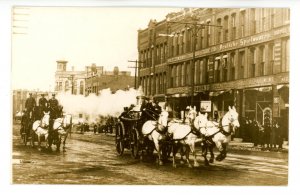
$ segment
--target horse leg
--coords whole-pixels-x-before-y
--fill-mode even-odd
[[[221,142],[217,142],[216,145],[219,150],[220,154],[216,157],[216,160],[219,161],[224,160],[222,159],[223,157],[222,158],[223,154],[223,149],[224,151],[223,144]]]
[[[41,135],[39,133],[38,138],[38,151],[41,151]]]
[[[209,163],[213,163],[214,161],[214,155],[213,151],[214,145],[210,145],[208,148],[210,153],[210,158]]]
[[[179,147],[180,151],[180,164],[184,164],[184,160],[183,157],[185,154],[186,146],[183,144],[179,145],[180,149]]]
[[[199,167],[199,162],[198,164],[197,157],[195,147],[195,142],[190,145],[190,149],[194,158],[194,167]]]
[[[202,155],[204,158],[204,162],[205,166],[209,166],[209,162],[207,158],[207,153],[208,147],[207,143],[204,143],[202,147]]]
[[[227,154],[227,149],[226,151],[227,147],[227,143],[222,143],[222,147],[223,149],[221,153],[221,157],[220,160],[221,161],[225,159]]]
[[[176,158],[176,154],[178,149],[177,147],[179,147],[177,145],[178,143],[173,142],[172,147],[173,145],[172,150],[173,155],[172,153],[173,157],[173,167],[176,168],[177,167],[175,159]]]
[[[191,151],[190,147],[192,146],[188,145],[188,147],[186,147],[185,155],[186,157],[186,162],[188,163],[188,167],[191,168],[193,167],[190,162],[189,157],[190,151]]]
[[[160,144],[158,140],[159,139],[154,139],[153,142],[154,140],[154,144],[157,151],[158,157],[158,165],[163,165],[163,162],[161,158]]]
[[[65,148],[66,138],[67,140],[67,135],[66,135],[63,140],[63,152],[66,152]]]

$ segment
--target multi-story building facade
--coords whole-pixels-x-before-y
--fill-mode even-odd
[[[180,12],[168,14],[165,20],[158,22],[151,20],[147,29],[140,30],[138,36],[138,42],[139,60],[143,62],[139,68],[139,83],[143,88],[146,95],[155,97],[161,101],[166,101],[175,114],[178,113],[191,103],[191,96],[193,95],[193,103],[199,111],[203,111],[201,105],[208,105],[210,113],[217,112],[221,118],[230,106],[234,105],[242,117],[246,117],[257,120],[260,124],[264,124],[265,115],[269,113],[272,119],[282,120],[282,124],[286,127],[285,138],[287,136],[289,97],[289,51],[290,29],[290,10],[283,8],[252,8],[242,9],[238,8],[228,9],[220,9],[198,8],[196,9],[185,9]],[[188,14],[197,19],[197,35],[193,36],[193,25],[182,24],[195,21],[187,18]]]
[[[86,82],[86,94],[95,93],[93,94],[99,95],[99,90],[110,88],[113,93],[118,90],[127,90],[132,87],[134,87],[134,83],[135,77],[131,76],[131,75],[130,71],[119,71],[119,67],[114,67],[114,71],[98,71],[94,68],[91,73],[87,75]]]
[[[67,71],[67,61],[63,60],[58,60],[57,63],[57,69],[55,73],[55,92],[62,92],[71,91],[72,94],[77,94],[84,95],[85,93],[85,80],[87,73],[86,71],[75,71],[73,66],[71,71]],[[86,69],[88,70],[88,66]]]
[[[55,84],[56,82],[55,92],[62,92],[71,91],[72,94],[79,95],[87,95],[91,93],[94,93],[98,95],[99,91],[103,89],[110,88],[113,92],[119,89],[126,89],[134,86],[134,77],[132,76],[130,71],[119,71],[119,67],[114,67],[113,71],[109,71],[105,70],[103,66],[97,66],[94,64],[85,67],[85,70],[81,71],[75,71],[73,67],[71,71],[67,71],[67,61],[59,60],[57,63],[57,70],[55,74]]]

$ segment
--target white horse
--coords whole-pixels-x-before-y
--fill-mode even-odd
[[[63,151],[65,151],[65,143],[68,136],[69,133],[70,135],[72,128],[72,116],[71,114],[67,114],[60,118],[55,119],[54,123],[53,124],[53,137],[52,135],[53,140],[55,143],[57,147],[56,150],[59,151],[62,139],[63,141]]]
[[[229,143],[231,140],[231,134],[235,132],[235,129],[239,127],[240,125],[238,119],[238,114],[234,106],[232,108],[229,106],[228,112],[225,114],[220,122],[220,124],[216,122],[207,120],[207,114],[206,117],[200,117],[200,115],[199,114],[199,118],[195,119],[196,123],[198,122],[199,123],[194,125],[196,126],[205,137],[205,142],[204,146],[209,147],[213,147],[214,142],[216,146],[220,152],[220,153],[216,158],[216,160],[221,161],[226,158],[227,151],[227,147]],[[207,149],[204,155],[205,160],[205,164],[208,164],[207,157],[206,159]],[[207,143],[211,143],[212,144],[207,144]]]
[[[152,143],[146,142],[148,141],[153,142],[156,150],[158,154],[158,163],[159,165],[163,165],[162,156],[162,152],[163,142],[166,137],[166,130],[168,122],[168,112],[164,110],[160,113],[158,120],[157,121],[153,120],[149,120],[144,123],[142,127],[142,133],[144,137],[144,141],[145,147],[152,147],[148,145]]]
[[[202,141],[203,140],[199,137],[200,133],[196,131],[193,125],[193,122],[197,115],[196,108],[191,108],[187,116],[188,121],[187,124],[174,121],[169,122],[168,127],[168,132],[170,135],[171,133],[173,150],[172,149],[173,157],[173,167],[176,167],[176,161],[175,163],[176,154],[180,148],[182,152],[181,155],[181,161],[184,159],[182,158],[183,154],[185,154],[186,160],[188,164],[188,165],[191,169],[192,166],[190,162],[189,157],[191,151],[194,157],[194,167],[198,167],[199,163],[197,162],[196,157],[195,144]]]
[[[48,138],[48,134],[49,122],[50,117],[49,112],[44,112],[44,116],[43,116],[42,120],[38,120],[33,123],[32,128],[33,132],[37,135],[38,141],[38,149],[40,152],[41,148],[41,138],[44,137],[47,145]],[[32,142],[32,146],[34,146],[34,135],[32,135],[31,142]]]

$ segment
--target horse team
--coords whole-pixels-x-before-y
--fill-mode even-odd
[[[196,144],[199,143],[202,145],[202,154],[205,160],[205,165],[208,165],[214,162],[214,157],[213,148],[216,146],[220,153],[216,158],[217,161],[221,161],[226,158],[228,144],[231,140],[231,136],[240,125],[238,119],[238,114],[236,111],[235,107],[229,107],[228,111],[219,122],[209,121],[206,114],[197,113],[196,108],[190,108],[190,109],[187,115],[187,120],[183,122],[179,120],[168,120],[168,112],[164,110],[160,113],[158,120],[149,120],[142,125],[143,143],[149,143],[149,141],[153,143],[158,154],[158,164],[162,166],[164,158],[166,158],[168,154],[172,153],[173,167],[176,167],[176,155],[179,151],[181,155],[181,162],[183,162],[183,158],[184,156],[189,167],[198,167],[199,165],[196,154]],[[190,152],[193,156],[194,165],[192,166],[189,158]],[[208,161],[207,156],[208,151],[210,151],[211,157]],[[142,148],[142,157],[144,153]]]
[[[56,145],[56,150],[59,151],[61,143],[63,143],[63,151],[65,151],[65,144],[67,137],[71,132],[72,126],[72,115],[68,114],[62,115],[58,118],[57,118],[50,122],[50,112],[43,112],[43,116],[40,120],[36,120],[35,119],[33,123],[27,113],[22,116],[21,127],[21,135],[26,146],[28,140],[30,141],[32,148],[37,140],[38,144],[38,150],[40,151],[42,147],[41,146],[42,142],[45,142],[47,148],[50,149],[52,144]],[[24,139],[25,136],[28,139]]]

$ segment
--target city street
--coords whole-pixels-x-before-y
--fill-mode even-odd
[[[55,146],[52,146],[53,152],[45,150],[40,151],[30,146],[24,146],[18,133],[20,125],[14,123],[13,130],[13,149],[12,158],[13,174],[12,179],[14,184],[102,184],[125,185],[123,184],[179,185],[287,185],[288,181],[288,154],[272,152],[267,153],[263,152],[235,151],[229,152],[227,158],[221,162],[216,162],[212,165],[208,167],[203,166],[203,157],[198,157],[201,166],[196,168],[188,168],[187,165],[180,165],[175,170],[170,162],[159,168],[155,162],[142,162],[132,159],[129,151],[125,151],[125,154],[121,157],[117,156],[114,147],[114,137],[109,135],[99,134],[95,135],[90,132],[83,135],[74,133],[67,141],[67,152],[55,152]]]

